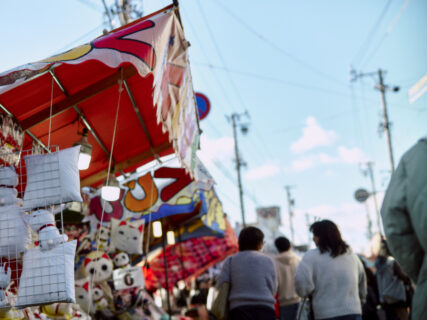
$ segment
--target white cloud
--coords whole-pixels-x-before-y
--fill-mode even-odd
[[[280,168],[279,165],[275,164],[266,164],[249,170],[246,175],[246,178],[250,180],[258,180],[270,177],[280,172]]]
[[[206,165],[210,164],[216,160],[232,160],[234,153],[234,142],[233,138],[229,137],[223,137],[216,139],[209,139],[206,135],[202,135],[200,142],[201,150],[198,151],[197,154],[201,161]]]
[[[341,162],[352,164],[357,164],[363,162],[367,162],[368,158],[360,149],[356,147],[352,148],[347,148],[343,146],[339,146],[341,147],[338,147],[338,152],[339,158],[343,161]]]
[[[290,170],[297,172],[305,171],[312,168],[316,166],[324,165],[337,164],[357,164],[368,161],[368,158],[361,149],[356,147],[352,148],[348,148],[344,146],[339,146],[336,151],[336,155],[331,155],[324,153],[317,153],[301,156],[292,162]]]
[[[313,167],[314,167],[315,164],[312,158],[313,157],[303,157],[305,158],[300,158],[296,160],[292,161],[291,167],[291,171],[295,171],[298,172],[307,170]]]
[[[306,119],[304,130],[303,128],[303,135],[296,141],[292,143],[290,148],[293,153],[302,153],[309,150],[322,146],[327,146],[331,145],[336,142],[338,138],[337,134],[331,130],[326,130],[321,127],[313,116]]]

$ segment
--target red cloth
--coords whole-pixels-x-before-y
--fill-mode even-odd
[[[275,298],[275,303],[274,307],[275,307],[276,318],[279,319],[280,317],[280,306],[278,298],[278,293],[276,293]]]

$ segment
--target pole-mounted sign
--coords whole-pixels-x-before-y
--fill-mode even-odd
[[[359,202],[364,202],[369,198],[370,194],[367,190],[363,189],[358,189],[357,191],[356,189],[355,195],[354,193],[355,199]]]
[[[195,93],[196,101],[200,120],[204,119],[209,114],[210,110],[210,102],[208,98],[204,94],[200,93]]]

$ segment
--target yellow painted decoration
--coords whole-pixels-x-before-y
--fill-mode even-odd
[[[84,56],[89,53],[92,49],[92,45],[90,44],[85,44],[78,47],[72,49],[63,53],[56,55],[40,61],[38,62],[52,62],[67,61],[76,60]]]
[[[176,201],[176,205],[182,205],[189,204],[193,201],[192,200],[190,197],[184,196],[179,197]]]

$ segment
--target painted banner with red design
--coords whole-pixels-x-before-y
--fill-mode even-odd
[[[110,202],[101,199],[100,194],[88,199],[88,210],[86,220],[91,221],[94,231],[98,223],[108,224],[112,218],[123,220],[127,219],[152,221],[176,215],[188,214],[189,216],[197,210],[200,219],[199,223],[188,230],[182,230],[181,234],[196,234],[195,230],[205,226],[219,233],[223,233],[225,229],[225,219],[222,205],[213,188],[214,180],[201,162],[197,159],[194,172],[194,179],[181,167],[179,161],[175,158],[153,170],[143,170],[134,174],[121,182],[121,189],[120,198],[116,201]]]
[[[0,73],[0,94],[10,90],[29,80],[61,65],[66,64],[74,65],[83,63],[89,60],[96,60],[112,68],[117,68],[129,62],[134,66],[141,77],[145,77],[149,74],[153,74],[153,104],[156,108],[157,122],[162,123],[163,131],[168,132],[169,138],[184,167],[192,173],[195,166],[195,153],[199,145],[199,132],[198,119],[187,49],[189,45],[185,39],[182,27],[173,7],[147,18],[143,18],[113,31],[90,42],[65,52],[37,62],[27,64],[2,73]]]

